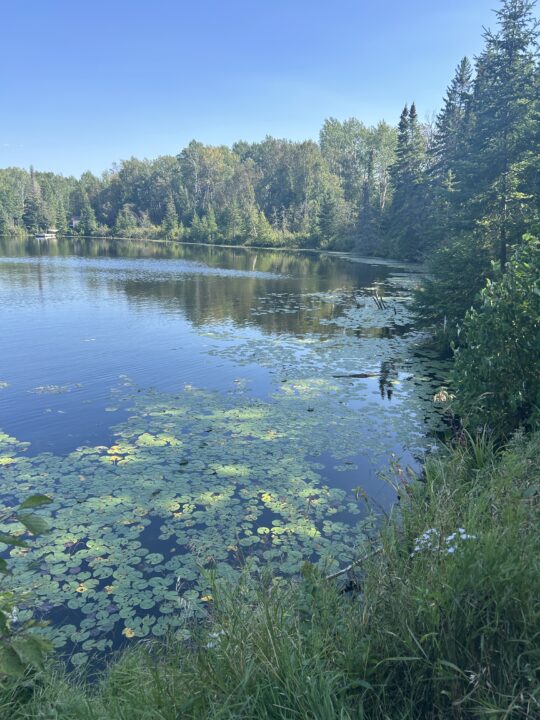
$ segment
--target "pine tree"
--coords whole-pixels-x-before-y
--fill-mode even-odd
[[[60,235],[66,234],[68,229],[67,222],[67,217],[65,208],[62,199],[60,198],[57,203],[55,211],[55,225],[56,229]]]
[[[437,117],[433,142],[430,152],[432,164],[432,176],[445,179],[449,171],[455,172],[456,165],[461,157],[463,150],[463,133],[469,111],[472,94],[472,82],[473,70],[470,62],[466,56],[459,63],[454,77],[447,90],[443,107]]]
[[[318,239],[322,244],[327,245],[331,244],[336,234],[337,229],[336,222],[336,198],[332,193],[328,192],[324,194],[320,204],[317,219],[317,227]]]
[[[277,240],[277,234],[270,224],[262,211],[258,210],[256,214],[255,244],[263,246],[268,246],[275,245]]]
[[[10,223],[10,219],[7,213],[4,208],[0,206],[0,237],[9,233],[12,228]]]
[[[409,111],[407,105],[402,112],[398,128],[397,158],[392,170],[393,199],[387,215],[386,231],[387,251],[391,254],[408,259],[416,259],[421,255],[425,245],[425,216],[426,204],[425,167],[426,157],[425,144],[415,105],[413,102]]]
[[[433,140],[429,153],[429,167],[428,172],[430,213],[430,244],[435,248],[446,242],[457,229],[457,220],[463,196],[463,190],[459,184],[460,170],[466,146],[465,141],[470,120],[470,108],[472,93],[472,80],[473,70],[468,58],[464,57],[458,66],[454,77],[447,91],[442,109],[437,118]]]
[[[477,61],[472,107],[474,118],[469,140],[469,153],[464,170],[464,180],[470,193],[468,208],[469,217],[472,222],[480,222],[492,234],[501,269],[505,268],[508,245],[518,242],[531,218],[531,192],[525,181],[527,164],[531,161],[531,149],[534,145],[538,119],[538,90],[536,61],[538,52],[538,24],[533,15],[534,3],[528,0],[503,0],[501,8],[497,12],[498,32],[486,31],[484,49]]]
[[[202,225],[201,220],[197,212],[195,211],[192,218],[191,225],[189,233],[189,237],[191,241],[196,242],[202,242],[204,234],[204,229]]]
[[[27,232],[34,233],[47,228],[47,223],[44,216],[41,189],[32,168],[30,169],[30,186],[24,199],[23,212],[23,221]]]
[[[225,209],[222,215],[222,222],[223,234],[226,241],[234,243],[242,237],[244,233],[244,228],[242,214],[236,201],[234,199]]]
[[[137,215],[136,215],[132,205],[125,203],[118,214],[115,223],[113,231],[116,236],[131,236],[138,225],[137,220]],[[81,225],[82,223],[82,217],[81,219]]]
[[[172,195],[169,195],[167,201],[166,209],[162,225],[164,234],[168,238],[175,238],[178,234],[178,230],[179,230],[177,213]]]
[[[95,213],[89,202],[88,196],[85,190],[81,189],[80,192],[80,215],[79,232],[84,236],[94,235],[97,231],[97,223]]]
[[[205,227],[206,233],[205,242],[214,243],[218,238],[218,227],[214,210],[211,205],[205,215]]]

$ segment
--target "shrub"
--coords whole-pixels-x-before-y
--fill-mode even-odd
[[[540,242],[532,236],[525,236],[508,264],[507,271],[493,282],[489,281],[481,294],[480,305],[467,313],[463,326],[464,345],[456,350],[453,383],[457,391],[455,408],[466,426],[472,427],[486,425],[497,435],[506,436],[520,426],[530,427],[537,421],[540,399]]]

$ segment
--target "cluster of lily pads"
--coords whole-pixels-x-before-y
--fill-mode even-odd
[[[6,435],[0,435],[0,452],[6,505],[36,490],[51,496],[52,532],[36,541],[31,550],[14,548],[12,558],[18,582],[33,589],[37,612],[54,619],[48,631],[57,647],[76,642],[75,662],[85,662],[87,652],[111,648],[115,636],[138,637],[163,635],[168,627],[182,625],[186,604],[204,605],[212,592],[205,568],[223,576],[235,575],[248,559],[254,569],[268,563],[284,574],[296,574],[307,559],[321,563],[331,569],[348,560],[363,538],[366,522],[352,496],[324,484],[314,457],[325,439],[327,415],[306,412],[306,399],[327,391],[315,382],[314,387],[283,392],[281,401],[266,402],[233,392],[228,395],[189,388],[177,395],[134,392],[134,415],[115,430],[115,441],[111,446],[81,447],[64,457],[48,453],[32,456],[25,452],[28,445]],[[355,430],[345,428],[337,454],[353,451]]]

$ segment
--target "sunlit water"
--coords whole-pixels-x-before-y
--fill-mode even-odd
[[[413,467],[431,443],[430,435],[440,421],[431,400],[439,365],[420,351],[409,307],[410,294],[419,277],[412,268],[334,255],[277,252],[154,243],[93,241],[24,242],[4,238],[0,243],[0,464],[5,505],[39,491],[55,498],[47,513],[54,522],[51,534],[37,540],[29,556],[14,550],[11,561],[21,582],[34,586],[35,613],[53,620],[49,631],[58,647],[69,646],[74,664],[83,664],[90,653],[109,649],[125,637],[161,636],[172,626],[182,631],[187,617],[201,612],[209,601],[208,569],[232,578],[247,561],[253,573],[264,564],[293,575],[307,559],[333,569],[350,560],[371,530],[363,495],[385,507],[393,501],[392,489],[378,475],[395,456]],[[382,309],[371,296],[384,297]]]

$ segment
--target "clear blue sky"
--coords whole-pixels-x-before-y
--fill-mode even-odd
[[[331,116],[341,119],[355,116],[370,124],[382,118],[395,124],[404,103],[416,100],[421,118],[436,111],[459,58],[480,52],[482,26],[493,26],[497,0],[189,0],[2,0],[0,54],[0,168],[13,165],[78,175],[87,169],[99,174],[120,159],[175,154],[193,138],[212,144],[230,144],[237,139],[260,140],[267,134],[294,139],[316,138],[324,118]]]

